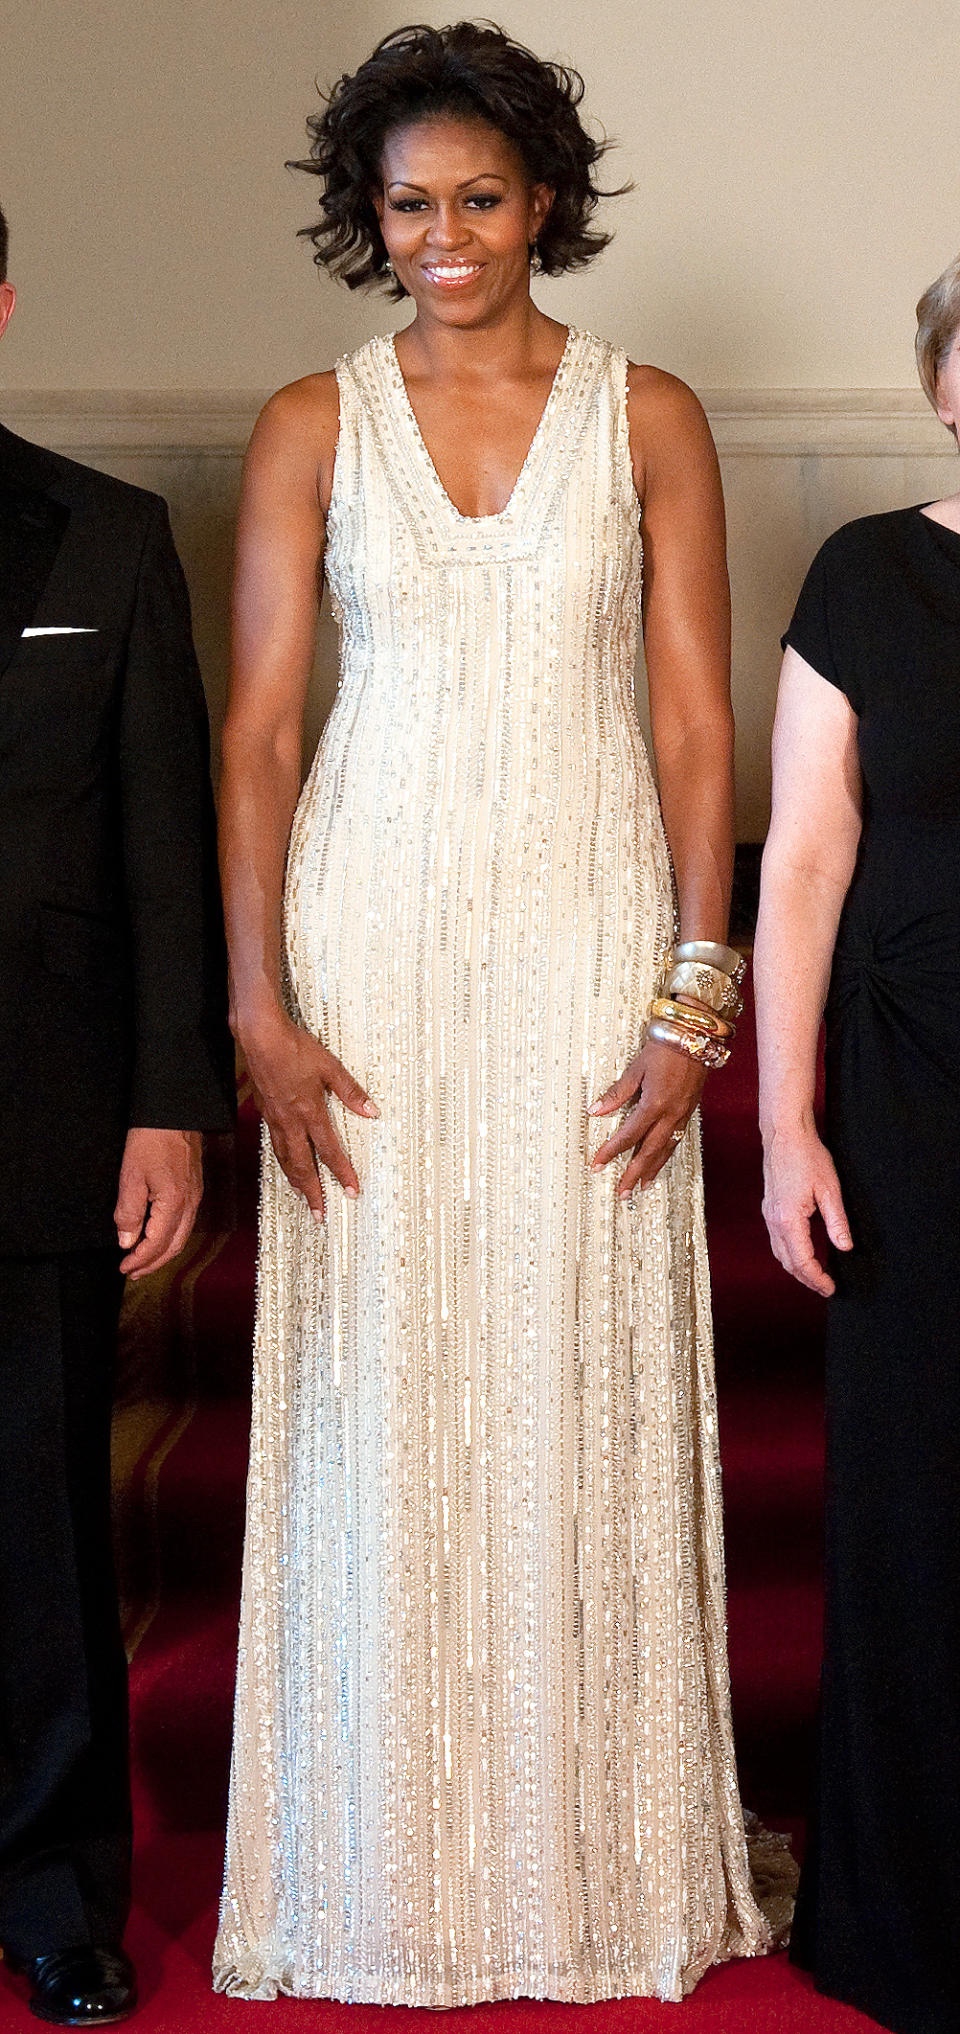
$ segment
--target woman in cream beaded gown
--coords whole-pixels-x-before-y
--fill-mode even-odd
[[[671,857],[631,698],[642,575],[638,491],[650,557],[646,633],[658,761],[684,937],[723,940],[730,859],[730,745],[722,511],[709,431],[689,390],[534,308],[530,251],[548,271],[583,262],[604,242],[587,228],[598,149],[578,121],[578,82],[485,28],[389,37],[311,125],[323,194],[318,256],[414,299],[415,321],[271,400],[248,453],[239,539],[234,686],[225,742],[223,841],[235,1021],[266,1116],[253,1432],[226,1879],[215,1961],[217,1987],[248,1998],[296,1995],[440,2007],[526,1994],[583,2002],[632,1993],[677,2000],[715,1960],[766,1951],[774,1938],[752,1882],[730,1732],[715,1407],[696,1111],[702,1068],[643,1028],[675,934]],[[298,749],[321,556],[342,630],[340,688],[296,813]]]

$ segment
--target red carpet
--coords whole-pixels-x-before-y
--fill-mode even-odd
[[[246,1103],[235,1148],[214,1153],[206,1228],[160,1296],[139,1297],[126,1327],[127,1407],[118,1422],[130,1455],[121,1501],[122,1566],[134,1657],[131,1676],[137,1825],[136,1905],[128,1943],[139,1967],[144,2004],[136,2024],[146,2034],[193,2034],[219,2028],[279,2034],[402,2034],[420,2014],[412,2011],[281,2000],[273,2005],[226,2001],[211,1994],[209,1972],[221,1868],[245,1470],[257,1127]],[[760,1220],[760,1159],[755,1126],[755,1059],[747,1015],[730,1069],[709,1081],[704,1127],[727,1515],[731,1666],[744,1799],[774,1825],[799,1832],[809,1771],[820,1626],[819,1520],[822,1459],[819,1382],[820,1307],[773,1264]],[[631,2000],[586,2009],[524,2001],[445,2014],[449,2034],[721,2034],[855,2034],[875,2023],[818,1997],[809,1981],[780,1956],[714,1970],[681,2008]],[[21,1989],[0,1969],[0,2027],[26,2025]],[[157,1347],[162,1349],[163,1378],[156,1378]]]

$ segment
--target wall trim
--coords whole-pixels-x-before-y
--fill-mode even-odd
[[[0,398],[0,413],[10,429],[73,457],[108,454],[178,458],[195,453],[236,458],[243,450],[266,393],[242,391],[196,391],[6,390]]]
[[[704,390],[702,396],[720,451],[728,456],[815,457],[928,457],[947,456],[952,449],[950,439],[918,387],[873,390],[835,389]]]
[[[74,457],[148,456],[173,459],[192,454],[236,458],[242,451],[266,392],[258,391],[13,390],[0,396],[0,413],[11,429]],[[891,389],[733,389],[700,391],[721,453],[727,457],[948,457],[951,443],[917,387]]]

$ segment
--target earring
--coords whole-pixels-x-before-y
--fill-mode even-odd
[[[392,262],[388,256],[385,260],[384,265],[385,272],[391,275],[395,273]]]

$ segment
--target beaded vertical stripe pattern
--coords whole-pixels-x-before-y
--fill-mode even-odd
[[[418,430],[391,339],[379,337],[339,365],[340,433],[328,527],[327,573],[341,630],[341,682],[293,827],[284,902],[291,1010],[366,1086],[383,1113],[376,1122],[333,1110],[362,1185],[354,1203],[331,1181],[321,1230],[264,1147],[253,1429],[226,1876],[215,1962],[217,1988],[256,1999],[281,1993],[444,2007],[520,1995],[584,2002],[633,1993],[678,1999],[716,1959],[767,1950],[772,1938],[752,1890],[730,1731],[716,1421],[697,1126],[691,1127],[652,1189],[620,1202],[616,1166],[594,1175],[586,1163],[610,1129],[584,1112],[634,1053],[675,932],[669,855],[632,698],[642,553],[627,433],[625,356],[572,330],[528,458],[503,512],[467,519],[448,498]]]

